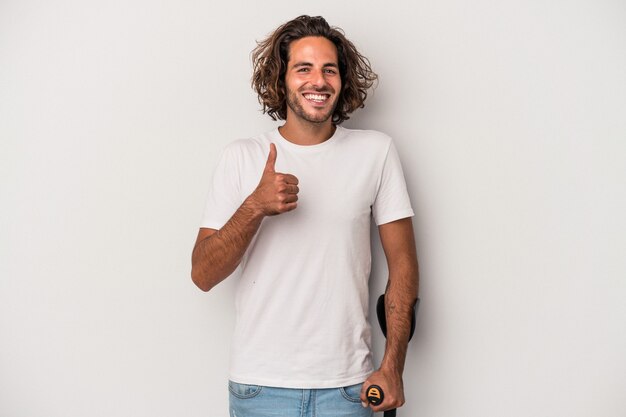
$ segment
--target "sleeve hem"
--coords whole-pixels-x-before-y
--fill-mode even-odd
[[[203,228],[207,228],[217,230],[221,229],[224,225],[225,224],[221,224],[213,222],[206,222],[208,223],[203,223],[198,227]]]
[[[411,208],[393,212],[384,216],[380,216],[374,220],[377,226],[397,220],[405,218],[414,216],[414,212]]]

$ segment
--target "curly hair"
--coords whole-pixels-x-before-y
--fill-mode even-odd
[[[309,36],[318,36],[325,37],[337,47],[338,63],[342,86],[338,101],[332,116],[332,122],[338,124],[349,119],[348,115],[358,108],[364,107],[364,102],[367,96],[367,91],[379,77],[372,70],[368,59],[359,53],[353,43],[346,38],[343,31],[339,28],[330,26],[323,17],[319,16],[314,17],[302,15],[280,26],[264,40],[257,42],[257,46],[252,52],[253,71],[252,86],[257,93],[259,102],[263,107],[263,113],[267,113],[273,120],[286,120],[287,108],[285,77],[289,55],[289,49],[291,42]]]

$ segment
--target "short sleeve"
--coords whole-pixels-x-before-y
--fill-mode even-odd
[[[210,184],[203,216],[199,227],[204,228],[218,229],[222,228],[243,202],[240,196],[240,183],[239,178],[240,172],[236,150],[232,145],[225,148],[221,153]]]
[[[378,188],[374,202],[372,206],[372,215],[377,226],[404,218],[413,216],[414,214],[408,194],[401,164],[398,154],[393,142],[390,143],[381,174]]]

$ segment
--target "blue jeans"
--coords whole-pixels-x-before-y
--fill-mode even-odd
[[[362,408],[360,394],[362,383],[346,387],[325,389],[298,389],[280,388],[242,384],[229,381],[230,417],[373,417],[372,408]]]

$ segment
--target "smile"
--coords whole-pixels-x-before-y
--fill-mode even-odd
[[[308,93],[303,95],[306,99],[315,103],[324,103],[330,96],[331,95],[325,94],[318,94]]]

